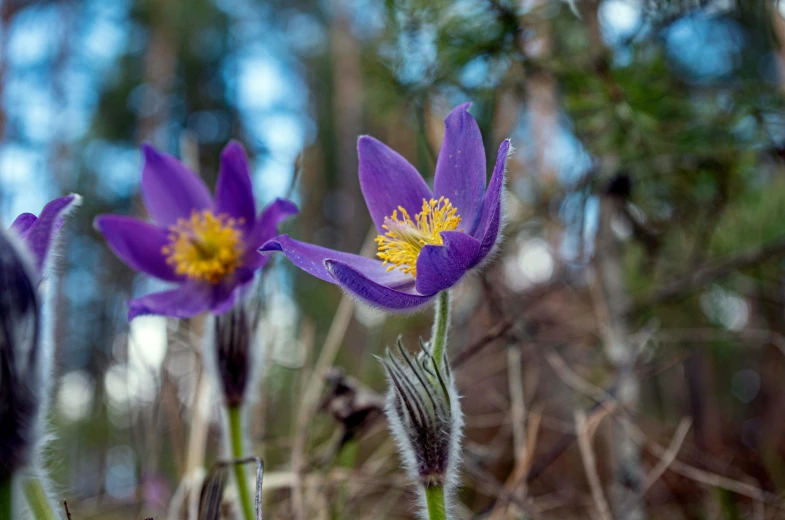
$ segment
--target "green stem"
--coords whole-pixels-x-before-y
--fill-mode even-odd
[[[9,478],[0,482],[0,518],[13,518],[13,477],[9,477]]]
[[[25,479],[23,486],[24,492],[28,506],[35,520],[57,520],[57,517],[52,509],[50,502],[39,479],[34,477]]]
[[[432,354],[437,364],[441,363],[447,344],[447,340],[449,324],[450,310],[450,293],[446,290],[438,294],[437,298],[432,336]]]
[[[424,486],[428,516],[429,520],[447,520],[444,493],[444,488],[440,486]]]
[[[229,428],[232,458],[236,461],[244,457],[243,448],[243,439],[241,410],[240,406],[228,407]],[[243,464],[236,463],[233,465],[236,479],[239,497],[245,520],[255,520],[253,500],[252,502],[245,470]]]

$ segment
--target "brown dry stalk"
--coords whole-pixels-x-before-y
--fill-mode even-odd
[[[306,520],[302,478],[306,463],[306,454],[308,435],[310,424],[318,408],[325,383],[325,377],[332,367],[353,315],[354,307],[351,298],[344,294],[337,309],[318,359],[314,368],[298,410],[292,453],[292,465],[295,476],[295,480],[292,490],[292,506],[295,520]],[[373,239],[376,235],[376,231],[373,227],[369,232],[361,251],[360,255],[367,256],[375,245]]]
[[[576,431],[579,449],[592,496],[598,511],[599,517],[603,520],[612,520],[612,515],[607,501],[603,492],[600,479],[597,471],[595,455],[592,446],[592,429],[583,410],[577,410],[575,414]]]

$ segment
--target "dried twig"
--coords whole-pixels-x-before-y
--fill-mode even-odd
[[[691,418],[685,417],[680,422],[668,448],[665,452],[660,460],[657,464],[650,472],[646,478],[640,492],[641,496],[645,494],[667,470],[676,458],[681,447],[691,426],[692,422]]]
[[[575,412],[576,430],[579,448],[585,471],[590,487],[593,499],[597,508],[600,518],[604,520],[612,520],[610,508],[602,490],[602,488],[596,465],[596,460],[592,446],[592,437],[586,415],[582,409]]]
[[[494,341],[504,336],[513,327],[514,323],[511,319],[497,325],[484,336],[460,351],[454,358],[451,364],[455,370]]]
[[[661,303],[676,300],[690,294],[695,290],[712,282],[730,275],[740,270],[755,266],[771,258],[785,255],[785,237],[750,249],[733,256],[720,260],[684,275],[640,298],[630,304],[626,310],[626,314],[635,314],[642,310]]]
[[[255,491],[255,502],[256,520],[263,520],[262,507],[262,488],[264,476],[264,463],[261,458],[252,456],[239,459],[217,461],[209,473],[212,475],[219,475],[219,479],[222,480],[219,471],[230,466],[254,464],[256,468]],[[219,483],[222,490],[223,484]]]
[[[511,403],[510,416],[511,414],[516,464],[527,458],[526,429],[526,408],[524,396],[524,389],[522,379],[522,360],[521,351],[518,344],[507,349],[508,367],[508,384]]]
[[[514,496],[520,486],[526,487],[526,482],[525,478],[530,469],[537,441],[542,415],[539,410],[533,410],[528,416],[528,420],[526,436],[526,441],[527,445],[525,449],[526,457],[519,459],[513,471],[509,476],[504,484],[504,493],[500,495],[491,513],[490,520],[501,520],[505,512],[510,501],[509,497]],[[526,495],[524,488],[523,499]]]
[[[292,453],[292,463],[295,475],[295,484],[292,491],[292,504],[295,519],[302,520],[306,519],[301,475],[305,469],[307,441],[309,426],[320,404],[320,398],[326,381],[326,377],[333,364],[352,318],[354,308],[352,300],[344,294],[334,317],[318,359],[298,410],[295,435]],[[376,231],[373,227],[369,233],[362,248],[361,255],[367,255],[375,245],[373,239],[376,235]]]
[[[754,500],[782,506],[781,501],[776,495],[764,491],[759,487],[737,480],[691,466],[675,458],[667,467],[677,473],[690,479],[708,486],[720,488],[745,496]],[[668,451],[664,447],[649,439],[639,427],[626,417],[617,417],[625,426],[633,437],[640,445],[644,446],[653,454],[661,459],[666,457]]]

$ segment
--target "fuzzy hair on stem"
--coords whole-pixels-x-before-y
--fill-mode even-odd
[[[405,467],[410,478],[418,487],[421,508],[420,517],[428,520],[426,489],[443,488],[446,512],[448,519],[453,508],[454,496],[458,481],[463,420],[458,396],[445,354],[438,361],[432,356],[429,345],[421,343],[420,353],[414,358],[408,353],[399,337],[395,355],[388,349],[384,359],[380,359],[385,369],[389,384],[385,413]]]

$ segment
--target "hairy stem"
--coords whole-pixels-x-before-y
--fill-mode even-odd
[[[429,520],[447,520],[445,504],[444,489],[442,486],[425,486],[424,489],[427,507],[428,516]]]
[[[228,407],[229,429],[232,458],[236,461],[244,457],[243,448],[242,419],[240,406]],[[243,512],[245,520],[255,520],[253,503],[252,502],[245,470],[243,464],[235,463],[234,466],[235,478],[237,485],[239,498]]]
[[[52,509],[51,504],[47,496],[39,479],[32,477],[25,480],[23,485],[25,497],[33,518],[36,520],[57,520],[57,517]]]
[[[437,297],[434,322],[432,336],[432,356],[439,365],[443,358],[447,346],[450,312],[450,293],[446,290],[440,293]]]

